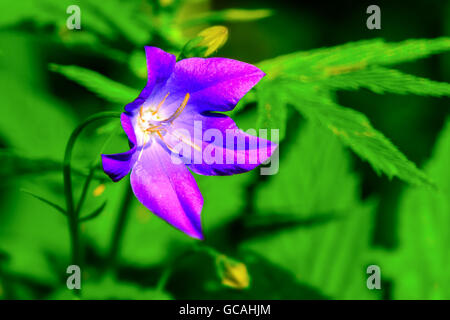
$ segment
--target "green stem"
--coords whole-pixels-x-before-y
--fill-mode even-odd
[[[95,167],[93,166],[91,166],[87,177],[83,186],[82,192],[78,202],[77,206],[75,210],[77,216],[79,217],[81,210],[82,207],[87,194],[89,187],[94,175],[95,171]]]
[[[117,261],[120,254],[121,245],[123,236],[127,221],[129,210],[129,208],[133,198],[133,193],[131,187],[127,183],[126,189],[119,212],[119,215],[116,221],[111,241],[108,257],[108,264],[107,268],[111,270],[115,269],[117,265]]]
[[[100,162],[100,157],[97,156],[92,162],[82,190],[76,209],[76,214],[79,216],[86,197],[90,184],[93,180],[96,169],[96,168]],[[113,131],[105,141],[100,149],[99,154],[103,154],[105,148],[109,143],[112,139],[116,132],[113,129]]]
[[[120,117],[120,113],[114,112],[101,112],[90,117],[84,122],[77,127],[75,129],[72,133],[66,146],[63,165],[64,191],[65,195],[69,228],[71,243],[71,263],[75,265],[80,265],[81,253],[81,247],[79,239],[79,232],[78,213],[75,208],[73,197],[73,193],[71,175],[71,160],[73,148],[78,137],[85,127],[98,120],[115,117],[114,118]]]

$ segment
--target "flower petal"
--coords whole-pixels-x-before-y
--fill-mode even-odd
[[[122,153],[105,155],[106,154],[101,154],[102,160],[102,164],[104,172],[115,182],[120,180],[129,173],[133,163],[133,156],[135,153],[136,147],[133,148],[126,152]]]
[[[182,99],[186,93],[190,93],[190,98],[188,107],[195,108],[197,112],[214,111],[228,111],[233,109],[238,102],[265,74],[259,69],[253,65],[235,60],[223,58],[189,58],[177,62],[171,76],[167,81],[163,91],[177,94]]]
[[[129,140],[129,141],[131,148],[135,146],[137,141],[133,125],[132,124],[131,118],[125,113],[122,113],[120,118],[121,120],[121,124]]]
[[[124,130],[128,138],[131,149],[127,152],[107,155],[103,154],[101,155],[102,159],[102,164],[104,172],[115,182],[120,180],[128,174],[134,162],[133,156],[136,151],[136,137],[132,123],[130,117],[125,113],[121,113],[121,123]]]
[[[231,118],[223,114],[216,113],[196,114],[191,113],[177,119],[173,124],[174,130],[171,131],[166,139],[169,145],[177,149],[182,151],[183,160],[193,172],[203,175],[231,175],[246,172],[251,170],[258,166],[269,158],[277,147],[275,143],[246,133],[239,129]],[[188,145],[193,146],[188,148],[188,152],[183,152]]]
[[[131,183],[133,191],[140,202],[155,214],[166,221],[170,224],[194,238],[202,239],[201,222],[200,215],[203,204],[203,199],[195,180],[184,164],[177,164],[173,163],[170,155],[158,142],[153,141],[151,145],[143,151],[141,158],[136,163],[132,170],[131,177]]]
[[[155,87],[156,86],[161,86],[165,83],[172,73],[175,65],[176,59],[175,55],[166,52],[156,47],[146,46],[145,48],[147,64],[148,78],[147,84],[138,97],[132,102],[126,105],[124,109],[128,112],[131,112],[141,106],[150,95]]]

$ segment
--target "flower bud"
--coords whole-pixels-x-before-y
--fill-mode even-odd
[[[182,58],[193,57],[207,57],[211,55],[223,46],[226,42],[228,38],[228,29],[223,26],[214,26],[203,30],[194,38],[188,42],[187,42],[182,51],[181,56]]]
[[[248,288],[250,284],[250,277],[246,266],[244,263],[236,261],[227,257],[224,255],[219,255],[216,260],[217,271],[223,285],[229,287],[242,290]]]

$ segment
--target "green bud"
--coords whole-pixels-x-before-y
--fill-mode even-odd
[[[228,29],[223,26],[214,26],[203,30],[194,38],[187,42],[182,51],[179,57],[181,59],[191,57],[207,57],[211,55],[219,49],[225,44],[228,39]]]

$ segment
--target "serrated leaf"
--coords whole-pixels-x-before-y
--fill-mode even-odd
[[[432,183],[422,171],[418,169],[414,163],[408,160],[406,156],[401,153],[395,145],[391,142],[381,133],[372,127],[367,117],[361,113],[355,110],[343,107],[329,100],[318,95],[311,87],[293,82],[285,81],[284,88],[289,102],[302,114],[308,119],[320,125],[325,129],[330,131],[340,139],[344,144],[348,146],[359,156],[363,159],[369,162],[376,172],[384,172],[390,179],[394,176],[410,183],[420,185],[422,184],[433,185]]]
[[[294,74],[303,77],[304,80],[308,81],[309,77],[327,74],[333,74],[346,73],[364,69],[370,66],[380,65],[391,65],[414,60],[450,50],[450,37],[443,37],[434,39],[420,39],[408,40],[396,43],[387,43],[381,39],[366,40],[348,43],[343,45],[333,47],[317,49],[309,51],[292,53],[261,62],[257,65],[269,74],[269,76],[275,77],[281,74]]]
[[[434,96],[450,96],[450,83],[432,81],[432,80],[403,73],[397,70],[389,69],[381,67],[371,67],[366,69],[356,71],[349,73],[345,73],[327,77],[313,82],[332,88],[330,89],[356,90],[360,88],[366,88],[376,93],[381,94],[387,92],[399,94],[412,94]]]
[[[114,103],[125,104],[130,102],[138,96],[139,91],[112,80],[94,71],[76,66],[66,66],[51,64],[50,69],[61,74],[70,79],[85,87],[102,98]]]

